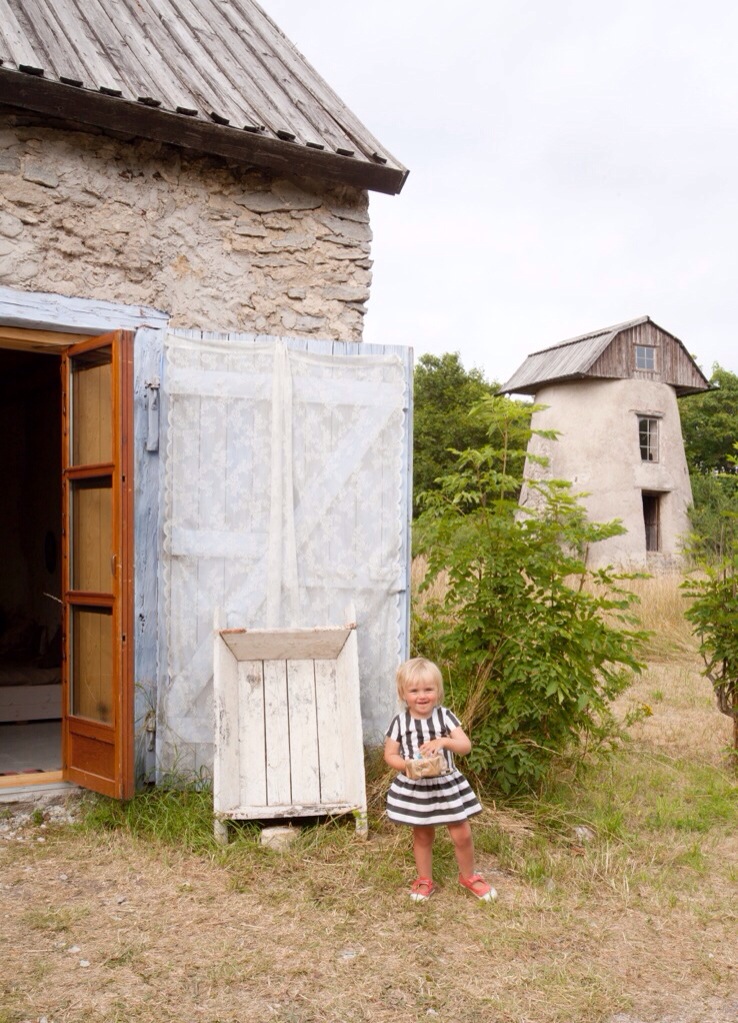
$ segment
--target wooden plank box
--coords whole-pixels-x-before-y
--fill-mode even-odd
[[[354,813],[359,834],[366,834],[366,800],[356,632],[351,624],[344,627],[262,630],[229,629],[216,631],[214,661],[215,748],[214,755],[214,805],[216,837],[227,841],[227,820],[282,820],[300,817]]]

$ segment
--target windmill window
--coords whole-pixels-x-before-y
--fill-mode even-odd
[[[652,346],[637,345],[635,350],[636,368],[637,370],[653,372],[656,370],[656,349]]]
[[[639,416],[638,419],[639,441],[641,457],[642,461],[655,462],[659,461],[658,434],[658,419],[653,417]]]

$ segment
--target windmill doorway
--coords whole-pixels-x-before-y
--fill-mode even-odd
[[[661,494],[643,491],[642,496],[646,548],[646,552],[659,552],[661,548]]]
[[[0,781],[19,775],[29,781],[61,777],[62,763],[62,718],[61,677],[62,653],[61,546],[62,493],[61,486],[61,390],[60,357],[53,347],[31,348],[11,338],[0,338],[0,517],[0,545],[2,568],[0,575]]]

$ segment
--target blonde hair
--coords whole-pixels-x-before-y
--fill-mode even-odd
[[[397,670],[396,675],[397,692],[400,699],[404,702],[406,689],[411,682],[424,678],[431,679],[435,684],[438,703],[442,702],[444,695],[443,678],[440,670],[434,662],[422,657],[415,657],[401,664]]]

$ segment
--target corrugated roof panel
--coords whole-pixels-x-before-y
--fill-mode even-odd
[[[299,146],[318,169],[330,159],[334,179],[344,166],[350,183],[361,179],[361,173],[349,167],[348,160],[366,165],[367,187],[398,192],[408,173],[353,114],[254,0],[0,0],[0,61],[3,70],[41,71],[45,83],[73,83],[91,91],[150,106],[150,113],[141,116],[155,119],[157,108],[162,114],[187,113],[193,121],[217,124],[230,135],[229,151],[240,144],[253,150],[257,143],[238,138],[234,132],[258,134],[278,147],[260,146],[261,156]],[[3,74],[2,83],[6,102],[51,113],[53,106],[47,86],[20,83]],[[105,115],[89,103],[83,104],[87,120]],[[59,92],[54,99],[66,115],[71,99]],[[289,153],[277,160],[288,166]]]

